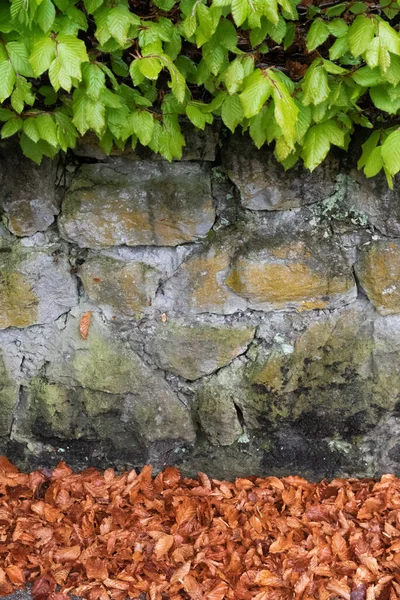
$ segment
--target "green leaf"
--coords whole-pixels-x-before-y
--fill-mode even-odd
[[[346,35],[346,37],[341,37],[336,40],[329,50],[329,56],[332,61],[337,60],[343,56],[349,49],[349,44],[348,40]]]
[[[146,77],[153,80],[158,78],[158,76],[163,67],[163,65],[160,59],[152,57],[143,58],[138,61],[138,67],[141,73]]]
[[[132,14],[127,7],[121,5],[109,10],[107,18],[107,23],[108,29],[112,36],[123,46],[127,41],[130,27],[132,23]]]
[[[189,104],[186,108],[186,113],[190,121],[199,129],[204,130],[205,126],[207,122],[207,115],[200,110],[195,106]]]
[[[387,137],[381,147],[382,160],[386,170],[393,176],[400,171],[400,130],[397,129]]]
[[[84,84],[85,84],[88,96],[94,99],[98,99],[101,91],[105,86],[105,75],[98,65],[90,63],[85,63],[82,67],[82,75]]]
[[[241,60],[238,58],[231,62],[228,68],[224,74],[224,78],[225,84],[229,94],[235,94],[239,89],[242,85],[244,78],[244,69]]]
[[[50,65],[55,57],[56,53],[56,41],[49,37],[41,37],[35,42],[30,56],[29,61],[32,66],[35,77],[39,76],[49,69]]]
[[[352,76],[356,83],[365,87],[371,87],[382,84],[385,80],[382,75],[380,69],[376,68],[372,69],[366,66],[355,71]]]
[[[237,27],[241,26],[247,18],[251,10],[250,5],[248,0],[232,0],[231,6],[231,10],[234,21]]]
[[[28,137],[33,141],[35,142],[39,141],[40,137],[39,133],[36,126],[36,120],[31,117],[26,119],[23,122],[23,130]]]
[[[268,115],[267,108],[263,107],[259,113],[253,117],[252,117],[249,130],[250,135],[254,142],[257,148],[261,148],[267,140]]]
[[[310,52],[325,42],[329,35],[330,31],[327,25],[324,21],[320,19],[316,19],[312,24],[307,34],[306,41],[307,46],[307,50]]]
[[[367,7],[365,3],[363,2],[355,2],[349,9],[351,13],[356,14],[361,14],[366,12]]]
[[[87,54],[85,45],[83,41],[69,35],[59,35],[57,38],[57,57],[60,62],[61,67],[72,77],[81,80],[81,63],[89,60]]]
[[[10,61],[5,61],[0,64],[0,102],[2,102],[10,96],[13,90],[16,78],[15,71],[13,66]]]
[[[286,142],[290,148],[294,149],[294,142],[296,137],[295,128],[299,111],[287,88],[280,78],[279,75],[271,70],[269,76],[273,82],[272,93],[274,100],[275,109],[274,110],[275,119],[281,130]]]
[[[380,139],[380,133],[378,130],[373,132],[362,146],[362,154],[357,164],[357,168],[360,169],[365,166],[367,160],[372,151],[377,145]]]
[[[383,166],[382,151],[382,146],[376,147],[372,150],[367,159],[364,170],[365,175],[369,178],[374,176],[380,172]]]
[[[394,86],[397,86],[400,81],[400,57],[392,54],[390,58],[391,58],[390,65],[386,71],[385,76],[386,80]]]
[[[131,119],[133,131],[136,135],[143,146],[147,146],[150,142],[152,138],[154,129],[154,120],[152,115],[147,111],[138,111],[131,114]]]
[[[10,137],[20,130],[22,129],[23,123],[22,119],[18,118],[15,118],[8,120],[3,126],[1,130],[1,138],[4,139]]]
[[[302,156],[305,166],[312,171],[324,160],[328,153],[330,148],[330,142],[324,124],[318,124],[311,127],[306,134],[303,145]]]
[[[327,74],[320,60],[316,59],[308,69],[304,78],[302,87],[304,92],[303,103],[306,106],[310,104],[318,105],[328,98],[330,91]]]
[[[221,113],[222,119],[225,125],[230,129],[233,134],[237,126],[243,119],[244,115],[241,103],[238,96],[227,96],[222,106]]]
[[[31,65],[29,61],[29,54],[26,45],[21,41],[11,41],[6,44],[6,49],[12,64],[16,72],[21,75],[28,77],[33,77],[34,75]]]
[[[346,23],[343,19],[335,19],[331,22],[326,24],[331,34],[338,38],[342,37],[346,35],[348,31],[348,27]]]
[[[268,78],[260,69],[257,69],[245,79],[243,92],[239,96],[243,109],[244,115],[247,119],[257,114],[261,109],[272,93],[272,86]]]
[[[41,1],[37,10],[35,19],[44,33],[47,33],[51,28],[55,20],[56,14],[55,8],[53,2],[50,0],[41,0]]]
[[[379,19],[378,24],[378,34],[382,47],[388,51],[398,55],[400,54],[400,37],[397,31],[394,30],[388,23],[381,19]]]
[[[53,146],[57,147],[58,144],[56,128],[54,119],[51,115],[43,114],[36,117],[36,125],[40,138],[46,141]]]
[[[363,15],[358,15],[350,27],[348,33],[348,40],[351,53],[355,56],[358,56],[366,51],[374,38],[375,30],[375,24],[373,20]]]
[[[371,99],[374,104],[378,109],[391,114],[396,114],[399,109],[400,111],[400,97],[396,99],[390,97],[388,92],[388,88],[382,85],[380,85],[370,89],[369,92]]]
[[[42,153],[39,149],[37,144],[26,135],[24,133],[21,135],[20,142],[21,148],[25,156],[40,165],[43,157]]]
[[[344,2],[328,8],[327,8],[325,13],[328,17],[339,16],[345,11],[347,7],[347,3]]]

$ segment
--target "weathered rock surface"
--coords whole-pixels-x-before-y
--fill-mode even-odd
[[[27,161],[20,150],[16,149],[15,144],[2,142],[0,149],[0,184],[1,188],[0,203],[0,210],[4,211],[10,231],[18,236],[28,236],[40,231],[44,231],[54,220],[59,211],[59,204],[56,186],[56,174],[57,164],[47,159],[39,166],[32,161]]]
[[[46,250],[42,251],[22,249],[17,246],[13,246],[0,253],[0,329],[11,327],[25,327],[40,323],[50,323],[77,304],[77,294],[76,281],[71,275],[69,262],[65,256],[59,256],[57,251]]]
[[[299,164],[287,171],[276,161],[270,148],[256,149],[250,139],[241,135],[234,135],[224,148],[223,157],[223,164],[227,170],[229,176],[239,189],[243,207],[252,210],[286,210],[321,201],[331,195],[335,190],[335,179],[338,169],[338,161],[332,157],[311,173]]]
[[[78,322],[75,318],[70,319],[65,330],[60,334],[55,334],[49,345],[53,352],[53,361],[46,366],[45,374],[49,382],[73,388],[77,387],[116,396],[123,396],[122,400],[125,404],[127,413],[138,424],[142,436],[149,441],[155,441],[159,439],[177,439],[192,443],[195,438],[195,433],[189,412],[159,372],[155,373],[140,359],[138,355],[118,339],[118,335],[109,330],[95,312],[92,316],[89,335],[86,340],[81,339],[78,332]],[[100,393],[100,401],[104,401],[104,395]],[[93,395],[92,402],[97,397]]]
[[[232,327],[211,325],[198,323],[184,324],[168,321],[167,323],[158,325],[148,346],[148,352],[153,356],[156,363],[159,367],[191,381],[212,373],[231,362],[238,355],[244,353],[254,336],[255,329],[250,327],[236,326]]]
[[[6,363],[3,353],[0,352],[0,404],[1,408],[0,415],[0,438],[9,435],[10,433],[13,417],[13,409],[17,404],[19,396],[19,386],[12,371],[13,371],[12,367]],[[14,369],[17,365],[13,365]]]
[[[62,237],[83,247],[98,248],[122,245],[134,246],[147,245],[174,246],[205,237],[215,221],[215,210],[212,203],[209,170],[197,164],[142,161],[133,162],[123,158],[116,158],[105,164],[88,164],[82,166],[64,199],[59,224]]]
[[[219,237],[211,244],[193,254],[184,262],[173,276],[162,286],[161,291],[156,300],[156,306],[163,312],[198,314],[204,313],[229,314],[245,309],[247,304],[245,300],[239,297],[226,285],[225,280],[230,268],[230,262],[235,242],[230,236],[226,237],[224,231]]]
[[[219,138],[209,129],[190,140],[182,161],[169,164],[144,149],[106,157],[86,138],[76,152],[77,164],[56,173],[65,190],[55,185],[55,161],[38,168],[16,154],[6,155],[0,147],[0,280],[0,449],[25,468],[52,466],[64,459],[78,469],[90,466],[129,469],[152,463],[156,470],[173,463],[191,475],[200,469],[219,479],[254,474],[297,474],[316,479],[346,475],[373,476],[389,470],[400,474],[400,292],[400,213],[397,190],[387,191],[380,178],[368,180],[331,158],[311,175],[298,166],[284,173],[267,148],[257,152],[245,137]],[[85,340],[79,333],[80,317],[90,310],[93,317]],[[58,197],[64,199],[58,216]]]
[[[359,258],[356,264],[356,272],[362,287],[367,295],[378,311],[382,314],[393,314],[400,313],[400,242],[397,240],[383,240],[370,243],[360,249]]]
[[[122,317],[140,318],[147,312],[152,305],[162,274],[157,268],[147,263],[138,261],[128,262],[105,256],[98,256],[90,259],[84,263],[79,272],[84,288],[90,299],[109,313]]]
[[[354,170],[350,173],[359,186],[358,193],[351,194],[348,198],[348,202],[358,210],[367,215],[369,222],[385,235],[399,237],[400,235],[400,213],[399,190],[398,182],[396,177],[393,190],[389,190],[384,174],[380,174],[375,177],[367,179],[361,172]]]
[[[257,310],[269,310],[287,308],[294,308],[301,310],[332,308],[347,304],[356,298],[357,294],[356,284],[349,265],[342,253],[340,247],[325,240],[314,241],[313,236],[304,240],[298,239],[257,240],[246,247],[235,258],[225,282],[236,294],[247,299],[250,307]]]

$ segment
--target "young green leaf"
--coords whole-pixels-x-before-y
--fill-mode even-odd
[[[243,92],[239,96],[245,118],[249,118],[257,114],[261,109],[272,93],[272,85],[268,77],[259,69],[257,69],[245,79]]]

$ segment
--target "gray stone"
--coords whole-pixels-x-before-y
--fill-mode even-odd
[[[0,254],[0,329],[11,327],[25,327],[39,323],[50,323],[77,304],[77,288],[76,281],[70,272],[70,266],[66,257],[59,254],[59,249],[43,249],[43,251],[25,250],[16,245]]]
[[[227,365],[238,355],[244,353],[254,336],[255,329],[251,327],[204,324],[200,323],[182,324],[175,322],[168,321],[158,325],[155,329],[152,339],[148,344],[148,351],[153,357],[157,365],[161,368],[192,381],[209,374]]]
[[[90,299],[103,309],[108,315],[139,319],[151,309],[162,274],[158,269],[147,263],[138,261],[132,262],[123,261],[108,257],[98,256],[90,259],[84,263],[79,272],[84,288]]]
[[[358,193],[352,193],[348,198],[348,204],[368,216],[368,222],[378,229],[384,235],[397,237],[400,236],[400,194],[397,176],[394,182],[394,190],[389,190],[385,176],[382,173],[372,178],[367,179],[361,172],[354,169],[351,174],[354,180],[359,184]]]
[[[191,443],[195,440],[195,432],[190,413],[160,374],[153,371],[130,349],[119,338],[101,319],[97,313],[93,313],[87,339],[83,341],[79,334],[79,320],[73,317],[69,319],[65,329],[48,341],[49,353],[52,353],[52,361],[48,363],[45,373],[49,382],[60,384],[67,387],[81,387],[89,390],[102,392],[116,396],[123,396],[130,407],[128,411],[137,424],[139,434],[148,440],[171,438]]]
[[[338,169],[338,160],[331,156],[321,165],[311,173],[299,163],[287,171],[277,162],[271,149],[267,147],[257,150],[252,142],[248,137],[237,134],[230,139],[229,143],[225,144],[223,151],[223,165],[227,170],[229,176],[239,189],[243,207],[252,210],[286,210],[321,201],[331,195],[336,189],[335,179]]]
[[[194,163],[134,162],[124,158],[116,158],[106,164],[95,164],[83,165],[64,198],[59,225],[61,234],[65,239],[77,243],[80,247],[99,248],[122,245],[134,246],[147,245],[172,246],[204,238],[213,225],[215,218],[215,211],[212,202],[209,170]]]
[[[25,158],[15,141],[8,141],[0,145],[0,209],[4,210],[9,230],[17,236],[27,236],[46,229],[52,224],[59,211],[59,203],[56,188],[56,176],[57,162],[45,158],[40,166]]]

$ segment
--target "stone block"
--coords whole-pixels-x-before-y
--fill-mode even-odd
[[[238,355],[244,353],[254,336],[255,328],[242,326],[214,325],[199,323],[183,324],[169,321],[157,326],[148,345],[148,351],[152,356],[159,367],[191,381],[212,373],[228,364]]]
[[[77,287],[75,278],[71,275],[69,262],[65,256],[56,253],[52,254],[51,250],[22,249],[14,245],[0,254],[0,330],[9,327],[25,327],[36,324],[45,323],[50,323],[77,304]]]
[[[334,308],[347,304],[356,298],[357,290],[350,266],[338,246],[331,242],[320,238],[316,243],[311,235],[303,239],[285,239],[281,237],[250,242],[245,249],[237,254],[225,282],[237,295],[247,299],[249,308],[258,310],[291,309],[304,310]]]
[[[361,247],[355,267],[357,276],[361,285],[368,297],[379,312],[384,315],[400,313],[400,242],[397,240],[380,240]]]
[[[56,186],[56,176],[57,162],[45,158],[40,166],[31,161],[26,159],[15,141],[8,140],[0,145],[0,207],[4,212],[9,230],[17,236],[28,236],[40,231],[46,230],[53,222],[59,211],[59,204]]]
[[[215,218],[215,209],[212,201],[209,169],[196,163],[172,163],[145,161],[132,162],[125,158],[116,158],[105,164],[83,164],[64,198],[59,225],[60,232],[63,238],[77,244],[81,247],[98,248],[123,245],[132,246],[149,245],[174,246],[204,238],[213,225]]]
[[[243,207],[252,210],[286,210],[318,202],[330,196],[336,189],[335,179],[338,169],[338,160],[332,155],[311,173],[299,163],[287,171],[276,161],[271,148],[267,147],[257,150],[250,138],[237,134],[223,148],[223,165],[226,169],[229,176],[239,189]]]
[[[86,261],[79,270],[79,275],[82,281],[84,288],[90,299],[103,309],[107,314],[124,318],[132,318],[139,319],[150,310],[162,275],[160,270],[148,263],[140,261],[125,261],[105,256],[97,256]]]

